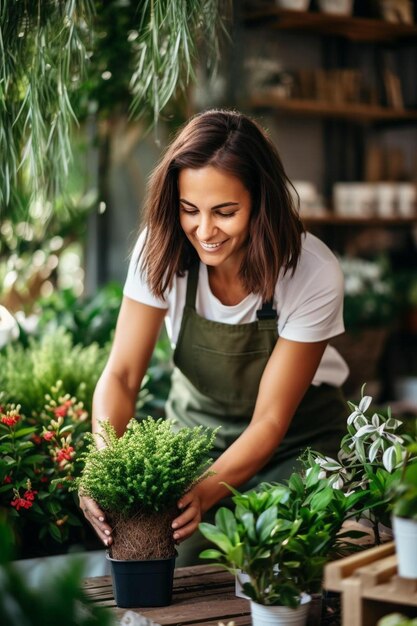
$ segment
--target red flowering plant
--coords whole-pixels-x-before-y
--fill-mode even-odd
[[[80,473],[81,465],[77,452],[82,446],[84,434],[90,429],[88,415],[82,403],[64,392],[62,382],[58,381],[45,397],[45,404],[41,412],[28,415],[22,414],[20,405],[8,404],[0,407],[0,509],[4,509],[14,528],[21,549],[25,554],[39,551],[39,545],[35,540],[36,535],[40,541],[41,551],[55,551],[59,543],[81,539],[83,526],[75,498],[68,490],[73,480]],[[25,545],[30,540],[34,545]]]

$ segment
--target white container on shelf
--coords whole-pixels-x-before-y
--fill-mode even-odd
[[[367,218],[375,214],[375,202],[376,204],[375,188],[374,184],[354,182],[351,183],[336,183],[333,188],[333,201],[335,214],[340,216],[347,217]]]
[[[275,0],[276,6],[283,9],[292,10],[303,11],[307,11],[311,0]]]
[[[338,15],[351,15],[353,7],[353,0],[318,0],[318,3],[320,11],[326,13]]]
[[[411,183],[397,183],[397,204],[398,216],[406,218],[414,217],[416,214],[416,209],[417,189],[415,184]]]
[[[397,195],[396,183],[386,182],[375,183],[376,197],[376,205],[377,215],[382,218],[389,218],[394,217],[396,213]]]

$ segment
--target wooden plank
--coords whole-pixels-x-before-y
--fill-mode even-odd
[[[390,23],[381,19],[373,19],[357,17],[333,15],[319,12],[286,10],[275,7],[269,3],[263,3],[257,2],[256,6],[246,8],[243,18],[246,24],[251,25],[261,24],[275,29],[284,30],[310,32],[318,34],[343,37],[355,41],[392,41],[405,38],[417,38],[417,27],[413,24]]]
[[[210,622],[218,623],[220,621],[226,623],[240,617],[245,625],[251,623],[250,616],[250,606],[249,602],[231,595],[226,595],[217,598],[216,602],[209,601],[204,598],[196,598],[196,601],[188,601],[184,603],[174,601],[169,607],[161,607],[130,609],[143,615],[164,626],[173,626],[179,624],[193,624],[193,626]],[[112,611],[119,620],[124,614],[126,609],[117,608]]]
[[[360,578],[364,589],[373,586],[389,581],[397,571],[397,561],[396,554],[394,554],[369,564],[365,567],[357,568],[356,573]]]
[[[274,109],[288,114],[305,116],[309,115],[313,117],[324,117],[344,119],[359,122],[381,122],[388,121],[392,122],[413,121],[417,119],[417,110],[411,109],[398,109],[374,105],[355,103],[357,104],[331,103],[326,101],[295,98],[283,98],[276,95],[272,89],[267,91],[253,95],[250,99],[242,104],[242,108],[257,109]]]
[[[368,549],[348,557],[333,562],[326,565],[325,569],[324,588],[333,591],[342,591],[342,583],[344,579],[350,576],[359,568],[374,562],[387,556],[391,556],[395,551],[395,546],[393,541],[379,546]]]

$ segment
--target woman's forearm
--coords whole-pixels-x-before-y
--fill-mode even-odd
[[[101,429],[100,422],[107,418],[115,429],[118,436],[122,435],[130,418],[134,416],[137,392],[137,390],[129,388],[122,378],[113,372],[108,372],[105,370],[99,380],[96,387],[93,398],[92,425],[92,429],[94,433],[99,433]]]
[[[203,511],[207,511],[222,498],[230,494],[230,490],[222,483],[228,484],[234,487],[238,487],[254,476],[269,460],[284,437],[291,420],[281,422],[276,419],[265,419],[254,423],[252,422],[242,434],[213,464],[209,469],[216,473],[203,480],[197,488],[201,496]]]

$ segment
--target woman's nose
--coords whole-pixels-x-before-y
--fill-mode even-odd
[[[209,239],[213,234],[215,230],[215,226],[211,216],[201,216],[197,229],[197,236],[201,241],[205,241]]]

